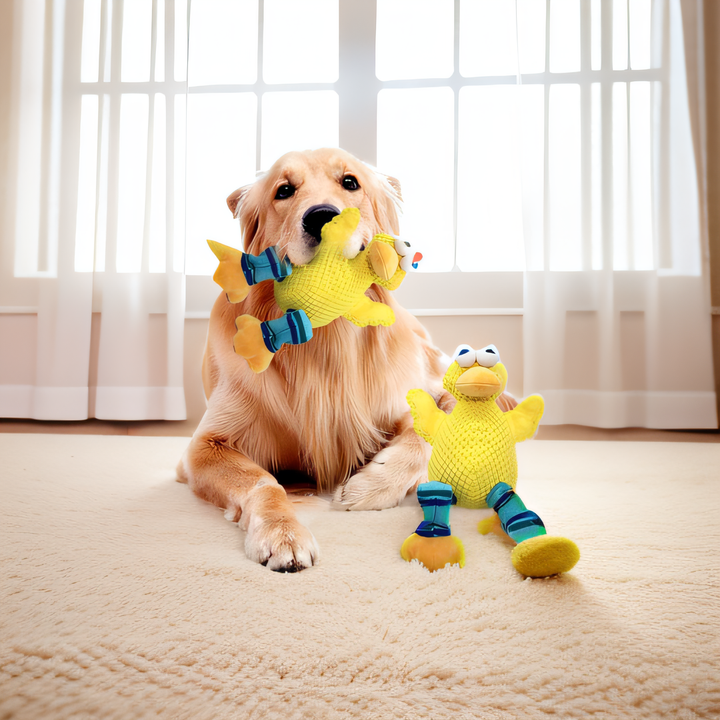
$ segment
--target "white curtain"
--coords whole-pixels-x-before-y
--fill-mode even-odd
[[[435,2],[339,0],[338,80],[322,63],[302,78],[273,79],[267,59],[257,68],[261,36],[269,49],[288,15],[286,3],[193,0],[196,50],[188,117],[192,138],[186,160],[195,210],[190,213],[190,273],[212,272],[204,237],[238,237],[222,200],[237,180],[267,165],[288,141],[299,147],[340,142],[371,159],[393,146],[400,168],[434,157],[444,170],[422,185],[434,202],[409,205],[408,218],[424,218],[424,208],[444,197],[443,228],[457,205],[457,242],[443,229],[430,248],[453,272],[422,277],[424,295],[448,316],[499,314],[475,285],[476,271],[524,272],[524,301],[497,306],[523,316],[524,393],[541,392],[547,399],[545,423],[688,428],[716,427],[704,213],[701,56],[702,0],[515,0]],[[188,0],[17,0],[0,5],[0,39],[13,45],[12,95],[0,255],[0,416],[46,419],[183,419],[184,269]],[[416,15],[391,44],[400,62],[415,48],[413,66],[380,78],[375,63],[376,13],[378,33],[397,31],[387,12]],[[326,126],[318,141],[316,123],[287,125],[284,97],[307,102],[295,116],[312,118],[321,95]],[[443,122],[425,123],[432,107],[402,122],[412,92],[446,109]],[[511,131],[512,51],[519,40],[518,132]],[[301,58],[307,35],[294,26],[288,31]],[[419,70],[424,57],[439,53],[441,69]],[[409,200],[420,171],[401,174]],[[453,289],[446,305],[436,300],[441,279]],[[320,6],[315,1],[292,10],[301,19]],[[460,280],[473,289],[469,300],[459,293]],[[421,154],[413,138],[426,126]],[[216,295],[211,279],[207,279],[207,297]]]
[[[653,18],[649,65],[642,75],[582,88],[582,112],[588,128],[565,126],[552,107],[553,95],[550,89],[548,160],[543,179],[524,171],[523,201],[526,259],[524,311],[524,392],[539,392],[546,398],[546,424],[568,423],[602,427],[717,428],[713,374],[707,261],[702,210],[703,176],[702,136],[690,130],[702,114],[696,76],[694,90],[689,92],[685,57],[696,70],[702,4],[697,0],[678,0],[655,0],[645,3]],[[602,14],[621,13],[626,17],[604,17],[603,29],[615,28],[602,38],[602,66],[633,67],[632,36],[633,2],[602,2]],[[580,157],[577,177],[560,177],[553,168],[561,144]],[[630,58],[618,57],[618,36],[629,31]],[[574,232],[581,239],[579,244],[566,237]],[[560,127],[553,137],[552,121]]]
[[[186,48],[187,3],[164,0],[16,0],[4,11],[14,22],[3,30],[5,40],[14,44],[10,137],[0,275],[0,416],[58,420],[79,420],[91,417],[120,420],[184,419],[183,362],[184,287],[184,191]]]

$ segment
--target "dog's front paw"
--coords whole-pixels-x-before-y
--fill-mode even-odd
[[[249,558],[277,572],[296,572],[309,567],[316,563],[319,556],[319,549],[313,534],[293,517],[282,516],[274,519],[252,518],[246,530],[245,551]]]
[[[408,492],[424,479],[428,461],[413,457],[410,449],[403,443],[389,446],[380,451],[375,458],[354,475],[343,485],[336,490],[333,500],[335,508],[349,510],[378,510],[396,506],[404,499]]]

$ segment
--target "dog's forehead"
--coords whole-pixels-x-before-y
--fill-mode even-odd
[[[343,177],[348,172],[361,172],[357,162],[352,162],[352,157],[345,157],[339,154],[319,153],[303,153],[297,152],[286,155],[277,169],[278,174],[297,186],[310,179],[330,179],[336,181]]]

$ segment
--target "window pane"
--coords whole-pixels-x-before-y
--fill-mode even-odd
[[[110,97],[107,93],[102,98],[100,128],[100,143],[99,174],[97,208],[95,252],[95,271],[102,273],[105,269],[107,236],[108,224],[108,197],[109,163],[110,129]]]
[[[98,97],[85,95],[81,101],[80,145],[79,156],[78,199],[77,206],[74,268],[78,272],[92,272],[94,260],[96,197],[98,118]]]
[[[213,274],[218,264],[207,245],[206,240],[212,239],[231,246],[240,247],[239,225],[227,207],[226,198],[231,192],[254,179],[256,167],[256,142],[257,97],[254,93],[203,94],[188,95],[187,180],[187,252],[186,273],[191,274]]]
[[[150,206],[149,263],[149,271],[163,273],[166,268],[166,213],[167,209],[166,196],[167,173],[166,162],[166,100],[164,94],[156,93],[154,99],[153,144],[152,165],[152,180]]]
[[[612,143],[613,215],[613,266],[615,270],[626,270],[630,269],[627,234],[628,226],[627,205],[628,183],[628,139],[627,116],[627,83],[613,83],[613,99],[612,114],[613,122]]]
[[[544,72],[545,68],[546,36],[546,0],[517,0],[518,22],[518,29],[520,68],[521,73],[528,74]]]
[[[269,83],[293,83],[334,82],[338,79],[339,57],[339,17],[338,0],[265,0],[264,6],[263,63],[263,79]]]
[[[525,73],[543,72],[545,63],[545,0],[518,0],[516,29],[515,4],[502,0],[491,0],[484,2],[473,0],[460,0],[460,52],[459,56],[460,72],[464,77],[507,75],[517,74],[518,59],[516,36],[520,39],[520,72]]]
[[[176,94],[174,104],[173,183],[174,187],[173,198],[173,272],[182,272],[185,266],[186,214],[186,152],[190,145],[187,141],[186,127],[187,123],[187,96],[183,94]]]
[[[628,68],[628,9],[627,0],[613,0],[613,69],[618,70],[623,70]]]
[[[85,0],[83,10],[83,21],[81,67],[81,72],[80,76],[81,82],[97,82],[99,69],[99,54],[101,19],[101,3],[96,0]]]
[[[139,272],[141,268],[144,230],[147,147],[148,129],[148,96],[144,94],[129,94],[121,96],[120,118],[117,239],[116,272]]]
[[[325,147],[337,147],[339,143],[339,111],[338,94],[332,91],[288,92],[265,93],[262,100],[261,169],[268,169],[285,152]]]
[[[454,63],[454,0],[377,0],[376,75],[381,80],[432,78],[446,78],[452,76]]]
[[[549,100],[548,174],[549,222],[551,256],[550,270],[582,270],[581,215],[582,202],[581,189],[580,85],[551,85]]]
[[[550,71],[555,73],[576,72],[581,70],[580,39],[580,0],[551,0],[550,9]]]
[[[602,0],[591,0],[591,70],[600,70],[602,66],[602,17],[601,4]]]
[[[186,80],[187,74],[188,48],[188,37],[187,0],[174,0],[174,22],[175,26],[174,49],[174,78],[177,82]]]
[[[602,96],[600,83],[591,83],[591,181],[592,185],[591,198],[591,226],[592,270],[598,270],[603,269],[603,204],[602,181],[603,160],[602,147]]]
[[[255,83],[257,76],[258,0],[205,0],[191,4],[188,75],[189,86]]]
[[[404,203],[404,211],[400,218],[402,235],[423,253],[425,259],[420,266],[421,270],[438,272],[452,270],[454,259],[453,242],[454,106],[453,92],[448,88],[382,90],[378,96],[378,140],[377,161],[379,170],[395,177],[400,181]]]
[[[123,9],[122,53],[121,76],[122,82],[144,82],[150,79],[151,40],[152,20],[152,3],[145,0],[124,0]]]
[[[646,69],[651,67],[651,0],[630,0],[629,7],[630,56],[630,62],[632,69]]]
[[[653,184],[651,160],[651,106],[649,82],[631,82],[630,87],[630,166],[632,211],[632,241],[633,245],[632,262],[634,270],[648,270],[653,268],[652,206],[652,188]]]
[[[165,0],[156,0],[157,5],[156,48],[154,75],[155,81],[161,82],[165,80]]]
[[[528,181],[528,197],[539,201],[539,207],[530,210],[535,216],[532,226],[542,232],[543,103],[543,88],[539,86],[502,86],[467,87],[461,91],[459,109],[458,208],[458,236],[457,245],[458,265],[462,271],[519,271],[524,269],[524,235],[523,231],[522,180]]]

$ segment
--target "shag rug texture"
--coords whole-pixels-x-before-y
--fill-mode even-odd
[[[188,438],[0,434],[1,517],[0,540],[0,717],[36,720],[102,718],[400,719],[439,718],[720,718],[719,554],[720,550],[720,444],[687,444],[533,441],[518,446],[521,498],[543,518],[550,532],[575,539],[583,556],[571,574],[548,579],[525,580],[510,565],[511,544],[496,536],[479,536],[475,525],[489,511],[451,510],[452,531],[465,542],[467,565],[431,573],[400,558],[399,547],[423,517],[413,494],[398,508],[377,512],[339,512],[322,499],[304,500],[298,512],[321,544],[319,565],[298,574],[275,574],[245,558],[242,531],[174,479],[174,468]]]

